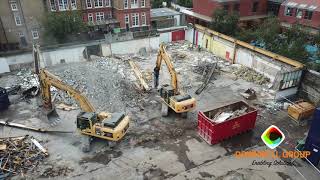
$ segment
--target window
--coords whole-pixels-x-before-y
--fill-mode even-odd
[[[66,10],[67,10],[68,6],[68,0],[60,0],[58,1],[59,5],[59,10],[63,10],[61,11]]]
[[[258,8],[259,2],[255,2],[253,3],[252,12],[257,12]]]
[[[288,16],[292,16],[293,14],[293,8],[287,7],[286,6],[285,15]]]
[[[125,24],[129,24],[129,14],[126,14],[125,17]]]
[[[240,5],[241,4],[237,3],[235,4],[234,5],[233,10],[235,11],[239,11]]]
[[[128,0],[124,0],[124,9],[128,9]]]
[[[88,22],[93,22],[93,14],[92,13],[88,13]]]
[[[223,8],[226,12],[227,10],[228,12],[229,6],[228,4],[224,4],[223,7]]]
[[[146,25],[146,15],[143,11],[143,13],[141,13],[141,17],[142,25]]]
[[[91,0],[86,0],[87,8],[92,8],[92,4]]]
[[[95,7],[103,7],[103,0],[94,0],[94,3]]]
[[[56,7],[55,0],[50,0],[50,5],[51,11],[56,11]]]
[[[141,7],[145,7],[145,0],[141,0]]]
[[[110,7],[111,5],[111,4],[110,0],[105,0],[105,6]]]
[[[17,26],[22,25],[22,23],[20,15],[17,14],[13,17],[15,18],[15,22]]]
[[[131,8],[138,8],[138,0],[131,0]]]
[[[39,34],[37,30],[33,30],[32,33],[33,40],[34,39],[39,39]]]
[[[11,2],[11,7],[12,11],[17,11],[18,10],[17,5],[17,3],[13,2],[12,4]]]
[[[139,25],[139,14],[137,13],[133,13],[132,16],[132,27],[138,27]]]
[[[303,9],[297,9],[296,12],[296,17],[300,19],[302,18],[303,11],[301,10]]]
[[[104,13],[102,12],[97,12],[96,15],[96,21],[103,21],[104,19]]]
[[[311,20],[312,18],[313,12],[311,11],[305,11],[304,19]]]
[[[76,0],[71,0],[71,9],[73,10],[77,9],[77,7]]]

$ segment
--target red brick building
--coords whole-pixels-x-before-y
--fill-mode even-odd
[[[229,12],[230,13],[238,13],[240,17],[240,21],[247,21],[259,19],[267,17],[267,0],[193,0],[193,8],[192,12],[188,12],[188,10],[183,10],[183,12],[188,15],[187,16],[195,18],[196,23],[205,24],[205,22],[210,22],[215,9],[223,9]]]
[[[290,27],[291,25],[296,23],[309,27],[311,32],[317,33],[320,28],[320,1],[318,0],[285,0],[287,1],[283,2],[280,8],[279,16],[278,16],[281,21],[282,21],[282,25],[286,27]]]
[[[150,25],[150,0],[48,0],[48,7],[49,11],[54,12],[68,11],[71,10],[79,11],[82,13],[83,19],[92,29],[100,29],[104,31],[108,31],[114,28],[119,28],[124,31],[125,30],[129,30],[133,31],[149,29]]]

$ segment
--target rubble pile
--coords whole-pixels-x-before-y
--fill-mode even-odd
[[[6,138],[0,138],[0,176],[8,176],[22,174],[30,170],[33,170],[48,154],[46,150],[41,146],[39,142],[32,137],[28,136],[20,136],[22,137]]]
[[[235,110],[234,111],[230,110],[222,110],[220,111],[216,114],[215,115],[211,120],[216,123],[220,123],[233,118],[238,117],[247,113],[248,109],[247,107],[242,107],[241,109]]]
[[[80,92],[87,97],[92,104],[100,111],[107,110],[110,112],[121,111],[125,108],[125,102],[136,100],[137,96],[133,83],[131,83],[133,76],[129,65],[126,65],[124,61],[114,58],[100,58],[89,62],[73,64],[68,64],[63,66],[53,67],[50,71],[57,76],[64,82]],[[65,92],[52,88],[52,97],[56,96],[55,100],[60,103],[64,103],[73,106],[77,106],[77,102]]]
[[[39,87],[39,84],[37,75],[32,72],[31,69],[24,69],[20,71],[17,74],[18,78],[19,76],[19,80],[18,84],[21,86],[22,90],[27,90],[33,87]]]
[[[241,66],[242,67],[238,68],[233,72],[236,76],[249,82],[253,82],[260,85],[266,84],[270,82],[270,79],[259,73],[254,70],[247,67]]]

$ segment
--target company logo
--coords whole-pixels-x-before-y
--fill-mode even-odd
[[[271,149],[275,149],[277,147],[284,141],[285,137],[282,131],[277,127],[273,125],[272,125],[268,128],[267,128],[261,136],[261,138],[266,145]]]

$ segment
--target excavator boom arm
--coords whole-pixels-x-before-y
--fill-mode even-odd
[[[77,101],[83,111],[88,112],[95,112],[94,108],[85,96],[84,96],[77,90],[76,90],[72,87],[64,83],[57,77],[46,70],[42,69],[41,69],[39,74],[40,84],[41,82],[42,97],[44,101],[44,105],[48,107],[48,108],[52,108],[51,96],[50,87],[53,86],[61,90],[62,90],[66,91],[69,95]]]
[[[154,69],[155,83],[155,87],[157,87],[159,83],[159,72],[161,68],[162,59],[165,62],[169,72],[171,76],[171,85],[174,90],[175,94],[176,92],[177,94],[178,90],[177,74],[176,72],[170,58],[167,53],[163,44],[161,44],[158,52],[156,66]]]

